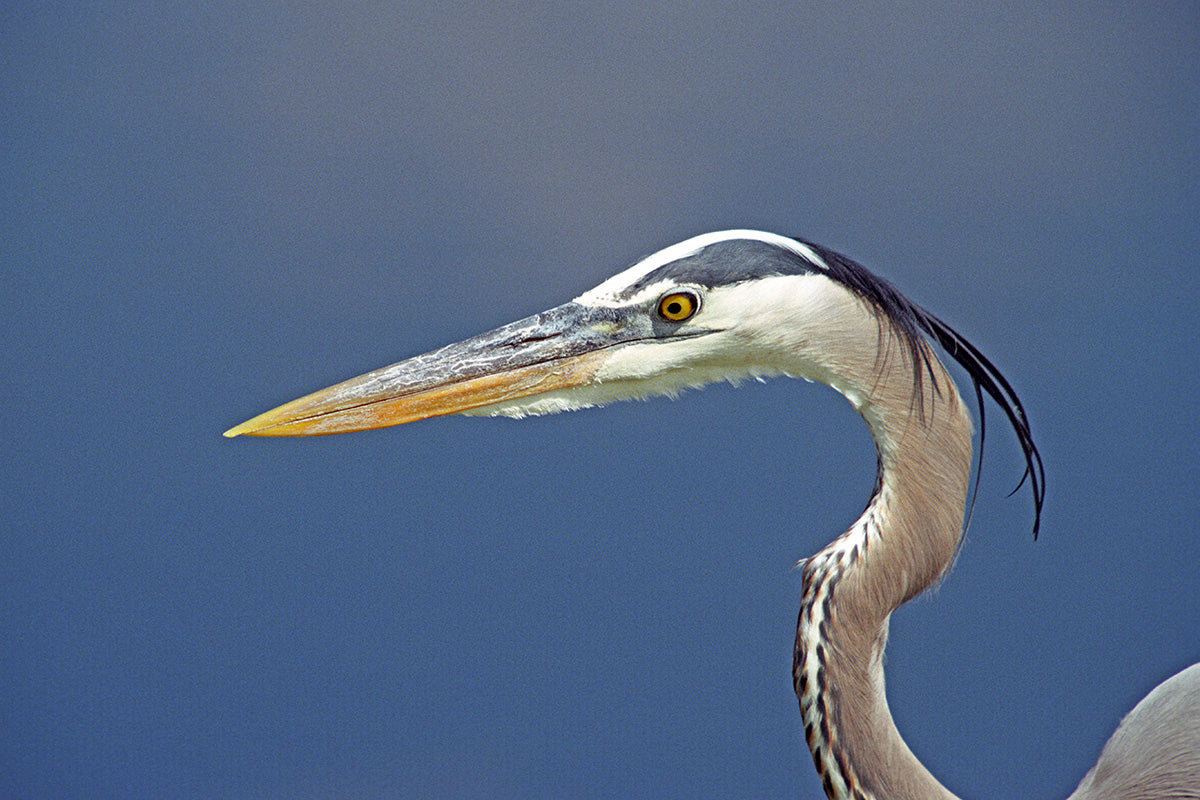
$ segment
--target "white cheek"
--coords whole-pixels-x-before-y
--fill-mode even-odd
[[[781,374],[781,369],[757,363],[740,338],[730,333],[716,333],[666,343],[661,340],[632,345],[615,350],[610,358],[596,373],[593,380],[602,386],[606,385],[616,391],[621,387],[620,393],[627,397],[674,396],[686,390],[721,381],[737,383],[748,378],[760,378]]]
[[[808,361],[809,331],[820,322],[829,303],[829,293],[832,283],[823,276],[814,274],[770,277],[716,290],[702,312],[704,325],[730,331],[741,358],[788,372],[803,371]]]
[[[701,346],[695,344],[707,337],[669,342],[655,340],[635,343],[612,349],[609,356],[594,375],[594,381],[602,383],[617,380],[638,380],[653,379],[674,368],[680,367],[695,359]]]

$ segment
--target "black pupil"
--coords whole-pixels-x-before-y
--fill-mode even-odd
[[[669,314],[674,315],[681,314],[683,310],[683,306],[681,302],[677,301],[673,301],[668,304],[668,310]]]

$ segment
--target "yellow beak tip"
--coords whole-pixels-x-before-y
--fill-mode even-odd
[[[262,430],[266,426],[259,422],[260,417],[265,415],[259,416],[246,421],[227,430],[222,434],[226,438],[232,438],[244,435],[253,435],[258,431]]]

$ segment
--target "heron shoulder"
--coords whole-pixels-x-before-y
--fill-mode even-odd
[[[1069,800],[1150,800],[1156,798],[1200,798],[1200,662],[1183,670],[1160,684],[1129,712],[1105,745],[1097,763],[1087,774]]]

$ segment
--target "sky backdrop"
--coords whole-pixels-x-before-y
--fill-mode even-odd
[[[441,419],[387,431],[305,440],[223,440],[226,427],[309,391],[563,302],[654,250],[704,230],[747,226],[808,237],[857,258],[970,338],[1007,374],[1025,402],[1048,470],[1042,537],[1031,539],[1032,509],[1014,440],[993,408],[980,497],[962,555],[942,587],[895,614],[886,668],[893,715],[911,747],[949,788],[968,797],[1065,797],[1090,766],[1121,716],[1159,681],[1200,657],[1199,359],[1200,241],[1200,14],[1193,3],[1057,2],[442,4],[11,3],[0,14],[0,235],[3,453],[0,471],[0,798],[821,798],[789,679],[800,575],[791,566],[846,528],[870,495],[876,463],[866,428],[834,391],[785,379],[533,420]]]

